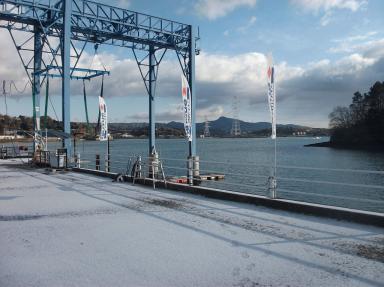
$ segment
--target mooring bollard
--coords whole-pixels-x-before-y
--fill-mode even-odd
[[[199,181],[200,174],[199,163],[199,156],[194,156],[192,157],[193,161],[193,183],[196,184],[200,184],[198,183]]]
[[[141,166],[142,163],[141,156],[138,156],[136,161],[134,165],[133,179],[132,181],[134,186],[136,179],[141,178],[142,173],[141,172],[142,167]]]
[[[98,154],[96,154],[96,170],[100,170],[100,155]]]
[[[75,161],[77,168],[81,168],[80,153],[77,153],[75,159]]]
[[[153,178],[157,176],[158,172],[159,160],[158,153],[155,151],[151,153],[149,157],[149,167],[148,165],[149,171],[149,178]]]
[[[268,196],[272,199],[278,198],[277,197],[276,189],[277,187],[277,182],[275,177],[274,176],[270,176],[268,179]]]

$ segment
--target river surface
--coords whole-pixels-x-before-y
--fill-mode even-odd
[[[311,138],[295,138],[278,138],[277,143],[277,196],[283,198],[380,212],[384,212],[384,153],[366,151],[344,150],[321,147],[304,147],[304,145],[328,140],[328,138],[317,139]],[[200,165],[201,173],[220,173],[225,174],[225,181],[205,182],[202,185],[223,189],[263,195],[267,195],[267,180],[273,171],[274,155],[274,145],[273,140],[266,138],[239,139],[233,138],[206,138],[197,140],[197,153],[200,158]],[[156,143],[158,154],[163,163],[166,176],[181,176],[186,175],[186,160],[188,152],[188,143],[183,139],[158,139]],[[141,155],[145,158],[148,154],[148,139],[125,139],[123,140],[114,140],[110,142],[111,158],[111,171],[124,173],[131,170],[129,159]],[[88,168],[95,168],[95,154],[100,154],[102,161],[101,168],[104,169],[104,160],[107,148],[106,142],[88,141],[78,141],[76,151],[81,153],[82,160],[88,161]],[[362,170],[375,171],[380,171],[383,173],[362,172]],[[339,171],[334,169],[343,169]]]

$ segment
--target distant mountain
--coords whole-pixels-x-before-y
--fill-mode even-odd
[[[184,128],[184,124],[180,122],[170,121],[172,122],[170,122],[164,125],[170,128],[178,129],[182,129]]]
[[[239,120],[242,135],[247,136],[267,136],[271,129],[271,122],[259,122],[253,123]],[[210,132],[211,136],[230,136],[233,120],[232,118],[222,116],[215,120],[209,122]],[[278,124],[277,129],[280,135],[291,135],[295,132],[310,132],[318,134],[319,133],[327,134],[327,129],[315,129],[310,127],[292,124]],[[147,129],[149,123],[110,123],[109,127],[111,131],[120,132],[124,131],[128,132],[135,130]],[[163,130],[165,129],[170,130],[183,130],[185,125],[181,122],[172,121],[168,123],[156,123],[156,128]],[[196,124],[198,136],[199,135],[204,133],[205,122],[201,122]]]
[[[148,136],[148,123],[108,123],[109,131],[117,138],[126,134],[136,137],[144,137]],[[279,136],[289,136],[294,134],[305,135],[311,135],[318,136],[329,135],[328,129],[319,129],[292,124],[286,124],[284,125],[277,125],[277,132]],[[271,124],[268,122],[256,122],[256,123],[241,121],[240,119],[241,137],[256,137],[269,136],[271,132]],[[13,117],[4,116],[0,114],[0,132],[4,131],[7,123],[13,123],[10,129],[29,131],[33,130],[33,122],[32,118],[23,116]],[[184,137],[184,123],[172,121],[168,123],[156,123],[156,134],[160,137]],[[216,137],[230,137],[233,119],[226,117],[221,117],[216,120],[209,122],[211,136]],[[87,131],[85,122],[71,122],[71,129],[79,133]],[[62,123],[53,119],[48,117],[47,122],[48,129],[61,130]],[[205,123],[196,123],[198,136],[204,133],[204,129]],[[96,127],[96,123],[90,123],[91,131],[94,132]]]
[[[215,120],[209,122],[210,130],[211,134],[225,135],[229,135],[231,131],[233,120],[233,118],[223,117],[223,116]],[[257,123],[247,122],[239,120],[240,128],[242,133],[249,134],[256,133],[262,131],[271,129],[271,122],[255,122]],[[285,129],[295,131],[295,130],[299,131],[303,131],[313,129],[309,127],[291,124],[281,125],[283,124],[278,124],[276,129]],[[203,133],[204,129],[205,123],[197,123],[197,129],[198,133]]]

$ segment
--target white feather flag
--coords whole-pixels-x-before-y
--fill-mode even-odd
[[[185,132],[186,136],[188,139],[188,141],[192,141],[192,116],[191,97],[191,93],[188,81],[184,75],[182,73],[181,77],[182,83],[182,96],[183,104],[184,124]]]
[[[99,140],[102,141],[106,141],[108,138],[108,132],[107,113],[107,107],[104,98],[99,96],[99,102],[100,120],[100,133]]]
[[[268,80],[268,98],[269,108],[271,116],[272,131],[271,138],[274,139],[276,138],[276,103],[275,82],[275,71],[271,56],[269,56],[268,59],[268,68],[267,72]]]

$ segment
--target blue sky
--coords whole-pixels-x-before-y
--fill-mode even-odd
[[[133,10],[171,19],[200,27],[202,54],[196,58],[196,68],[198,107],[198,120],[208,119],[213,120],[222,115],[231,117],[231,104],[234,94],[238,95],[239,101],[240,119],[248,121],[269,121],[266,93],[266,53],[272,53],[276,64],[278,109],[277,114],[279,123],[293,123],[319,127],[327,127],[329,114],[335,105],[348,105],[355,90],[366,91],[377,80],[384,81],[384,33],[382,29],[384,22],[384,1],[378,0],[216,0],[177,1],[121,0],[107,2]],[[141,122],[147,119],[147,96],[131,51],[126,49],[100,46],[100,59],[111,71],[111,76],[106,79],[105,94],[111,121],[128,122]],[[156,107],[158,121],[181,120],[180,69],[173,52],[167,52],[163,65],[160,67]],[[25,81],[25,76],[9,35],[1,30],[1,37],[0,72],[0,79],[13,80],[21,87]],[[30,92],[22,94],[14,93],[8,102],[10,114],[31,114]],[[73,80],[71,104],[72,120],[85,120],[80,82]],[[89,83],[89,102],[91,119],[95,120],[97,113],[97,98],[100,82],[96,80]],[[52,84],[52,99],[57,113],[60,118],[59,80]],[[81,63],[88,67],[92,57],[91,47]],[[4,105],[0,104],[0,113],[4,113]],[[50,106],[50,116],[55,116]]]

